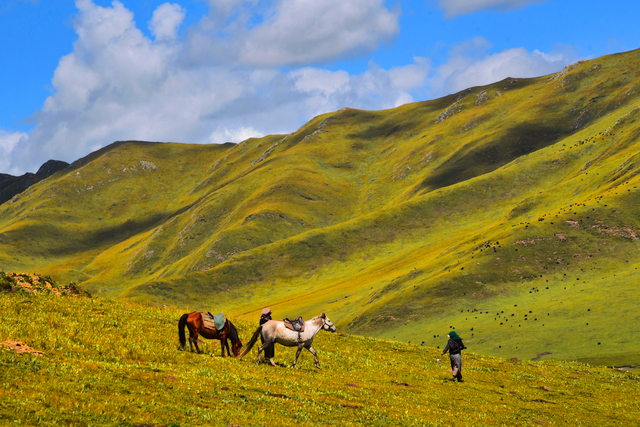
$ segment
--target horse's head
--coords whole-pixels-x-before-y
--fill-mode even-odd
[[[238,357],[239,353],[240,354],[242,346],[243,346],[242,341],[243,340],[239,339],[234,343],[232,343],[232,350],[234,354],[235,357]]]
[[[326,315],[327,314],[323,313],[320,316],[323,321],[323,326],[321,327],[325,330],[332,332],[336,332],[336,327]]]

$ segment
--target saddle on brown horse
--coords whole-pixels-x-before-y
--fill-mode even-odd
[[[305,323],[301,316],[300,316],[295,319],[291,320],[287,318],[283,319],[283,321],[286,327],[287,328],[293,331],[298,332],[304,332],[305,328]]]
[[[203,319],[204,324],[206,328],[210,329],[220,331],[225,327],[226,319],[222,312],[216,315],[214,315],[209,312],[201,312]]]

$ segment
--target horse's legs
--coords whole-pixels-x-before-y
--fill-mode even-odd
[[[316,364],[316,368],[320,369],[319,360],[317,354],[313,348],[309,345],[310,346],[306,346],[307,350],[314,356]]]
[[[199,349],[198,344],[198,340],[196,335],[196,338],[190,337],[189,340],[191,351],[193,351],[193,347],[192,344],[195,345],[196,350],[198,354],[202,353]]]
[[[299,344],[298,347],[295,357],[293,365],[294,368],[298,369],[297,362],[298,359],[300,354],[303,347],[303,344]]]
[[[258,348],[258,357],[256,361],[256,364],[258,364],[261,362],[262,358],[262,353],[263,351],[267,346],[265,343]]]
[[[187,325],[189,332],[189,337],[190,351],[193,352],[193,343],[192,345],[194,333],[191,326],[188,322]]]
[[[229,345],[228,340],[225,339],[225,346],[227,351],[227,355],[230,357],[231,357]]]
[[[274,358],[270,358],[268,359],[270,363],[273,367],[276,367],[277,366],[273,359]],[[272,346],[276,345],[274,344],[276,343],[272,344]]]
[[[221,357],[225,357],[225,349],[226,337],[227,336],[223,335],[220,337],[221,349]]]
[[[189,342],[190,342],[191,351],[193,351],[193,347],[191,347],[192,342],[195,346],[196,350],[198,354],[202,353],[199,348],[198,345],[198,338],[199,334],[198,333],[198,329],[192,330],[190,327],[189,331],[190,335]]]

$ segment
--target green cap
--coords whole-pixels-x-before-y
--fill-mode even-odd
[[[456,340],[461,340],[461,339],[455,331],[450,331],[448,334],[449,338]]]

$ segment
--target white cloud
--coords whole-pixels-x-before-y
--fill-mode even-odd
[[[303,68],[292,73],[295,79],[294,87],[299,91],[309,93],[316,92],[329,95],[348,90],[348,85],[350,78],[349,74],[345,71],[340,70],[334,72],[327,70],[308,67],[309,68]]]
[[[74,26],[79,37],[83,40],[83,44],[89,48],[102,45],[110,42],[127,34],[139,32],[135,27],[130,24],[133,22],[133,13],[126,9],[122,3],[118,1],[113,1],[112,7],[98,7],[90,0],[76,0],[76,6],[80,12],[79,21]]]
[[[237,8],[242,5],[255,5],[260,0],[207,0],[206,3],[213,9],[214,13],[225,19]]]
[[[431,67],[430,61],[426,58],[418,57],[414,57],[415,63],[410,65],[395,67],[390,70],[389,73],[392,85],[395,87],[406,90],[411,90],[423,86]]]
[[[168,41],[173,40],[177,37],[177,32],[178,28],[182,23],[186,14],[185,10],[178,4],[163,3],[153,13],[151,21],[149,23],[149,28],[150,30],[157,40],[164,40]]]
[[[399,31],[399,13],[388,10],[382,0],[325,0],[319,1],[297,0],[281,0],[264,22],[251,29],[241,45],[240,59],[243,63],[262,66],[300,65],[330,60],[359,52],[369,52],[377,48],[380,43],[392,39]]]
[[[389,70],[382,69],[372,62],[364,73],[351,75],[342,70],[334,71],[309,67],[293,71],[289,74],[294,80],[294,87],[296,91],[305,95],[304,101],[307,111],[312,111],[314,115],[337,110],[345,106],[364,109],[381,109],[390,108],[414,101],[412,93],[419,90],[424,86],[431,64],[423,58],[414,58],[415,63],[404,66],[396,67]]]
[[[0,129],[0,171],[7,171],[12,174],[19,174],[17,167],[10,170],[11,164],[11,154],[18,143],[28,139],[28,134],[21,132],[15,132],[11,133]]]
[[[208,0],[207,4],[211,7],[210,13],[189,30],[183,55],[183,60],[190,63],[232,63],[252,67],[284,67],[306,66],[369,53],[384,43],[390,42],[399,32],[399,7],[391,10],[386,7],[383,0],[324,0],[320,1],[298,0]]]
[[[447,17],[469,14],[481,11],[490,11],[495,10],[506,11],[524,7],[529,4],[542,2],[547,0],[440,0],[439,3],[441,8],[444,10]]]
[[[237,143],[246,140],[250,138],[258,138],[265,135],[261,132],[256,130],[250,127],[242,127],[235,129],[230,129],[225,127],[220,129],[219,129],[212,133],[209,138],[209,143],[219,144],[227,142],[232,142]]]
[[[570,47],[560,46],[550,53],[544,53],[537,50],[530,52],[523,48],[517,48],[509,49],[493,54],[486,53],[490,46],[489,42],[481,38],[476,38],[454,47],[447,62],[437,67],[433,76],[428,78],[432,95],[439,96],[454,93],[469,87],[489,84],[510,77],[524,78],[541,76],[559,71],[565,66],[576,61],[577,57],[575,53]]]

